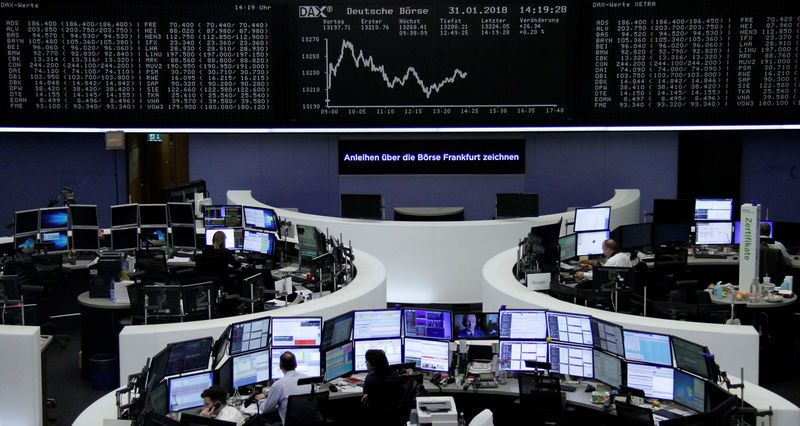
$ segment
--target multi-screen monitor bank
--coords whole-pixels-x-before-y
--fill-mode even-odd
[[[381,310],[353,311],[325,321],[318,317],[267,317],[230,324],[216,340],[210,337],[170,344],[152,358],[141,374],[146,387],[140,397],[146,399],[145,410],[164,414],[201,406],[203,402],[198,391],[218,383],[230,392],[280,378],[279,357],[285,351],[293,352],[297,360],[297,370],[312,377],[321,376],[327,381],[367,370],[365,355],[370,348],[383,350],[390,364],[413,363],[416,369],[453,374],[456,360],[450,345],[455,340],[487,340],[495,344],[499,372],[514,373],[535,370],[525,365],[527,361],[549,362],[551,373],[596,380],[617,389],[625,386],[643,391],[646,397],[674,401],[697,412],[708,411],[707,387],[714,386],[719,373],[713,358],[706,347],[674,336],[631,330],[590,316],[541,310],[506,309],[493,313],[472,312],[462,313],[440,310],[406,308]],[[472,341],[471,345],[493,347],[485,342]]]

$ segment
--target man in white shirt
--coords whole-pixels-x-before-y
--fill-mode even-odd
[[[227,405],[227,392],[221,385],[215,385],[203,391],[201,395],[204,401],[204,406],[199,415],[203,417],[207,417],[225,421],[233,422],[238,426],[243,426],[245,419],[241,412],[235,408]]]
[[[767,246],[771,248],[780,250],[785,264],[790,267],[792,263],[792,259],[784,245],[780,242],[773,239],[771,243],[767,243]],[[771,227],[769,223],[762,223],[760,226],[760,235],[761,239],[770,238],[771,231]],[[781,279],[781,277],[776,277],[777,279]]]
[[[606,260],[603,266],[612,267],[631,267],[630,255],[627,253],[620,252],[618,243],[612,239],[608,239],[603,242],[603,254]],[[581,280],[586,279],[591,280],[593,277],[592,271],[588,271],[584,272],[576,272],[576,279]]]
[[[257,406],[258,412],[263,414],[277,411],[280,416],[281,424],[285,422],[286,413],[288,402],[288,397],[292,395],[307,394],[311,392],[311,385],[306,385],[298,386],[297,381],[308,376],[295,370],[297,366],[296,359],[293,353],[286,351],[280,356],[280,368],[283,373],[283,377],[274,383],[269,391],[268,395],[260,394],[256,395]]]

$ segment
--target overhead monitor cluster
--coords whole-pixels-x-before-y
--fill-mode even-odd
[[[96,205],[83,205],[73,204],[66,207],[53,207],[15,212],[14,221],[14,245],[15,249],[28,253],[35,251],[37,243],[46,247],[49,253],[65,253],[71,250],[99,250],[99,227]]]

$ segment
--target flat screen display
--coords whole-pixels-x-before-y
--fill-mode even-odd
[[[172,203],[167,203],[167,207],[170,226],[175,225],[195,225],[194,208],[192,203],[180,203],[174,202]]]
[[[205,372],[186,376],[173,378],[169,380],[169,412],[177,412],[196,407],[203,406],[204,402],[201,396],[202,392],[213,385],[213,372]]]
[[[51,252],[63,252],[69,250],[68,239],[68,232],[65,228],[64,230],[58,230],[44,231],[40,233],[40,239],[42,243],[52,243],[55,245],[47,250]]]
[[[594,207],[592,208],[579,208],[575,209],[574,226],[574,232],[597,231],[608,230],[610,221],[610,207]]]
[[[324,323],[322,335],[322,348],[328,348],[337,346],[351,339],[353,324],[353,312],[349,312],[339,316],[325,321]]]
[[[269,347],[270,317],[258,319],[232,324],[229,350],[231,355],[234,355],[255,350],[264,349]]]
[[[411,337],[429,339],[452,340],[452,313],[448,311],[409,308],[403,310],[403,314],[405,327],[405,337]]]
[[[621,326],[593,318],[591,318],[592,323],[593,343],[594,347],[614,354],[618,356],[624,356],[625,354],[624,347],[623,330]]]
[[[695,245],[729,245],[733,243],[733,231],[731,222],[698,222],[695,227],[696,234]]]
[[[48,208],[40,210],[40,224],[39,226],[41,230],[67,228],[68,224],[68,207],[60,207],[58,208]]]
[[[593,352],[594,360],[593,366],[594,368],[594,377],[595,379],[615,388],[619,388],[623,383],[623,361],[619,358],[596,350]]]
[[[283,373],[280,368],[280,356],[285,352],[290,352],[294,355],[297,362],[296,372],[305,374],[310,377],[317,377],[321,375],[321,353],[319,348],[288,348],[284,349],[272,349],[271,354],[271,379],[276,380],[283,377]]]
[[[524,361],[548,362],[548,346],[547,342],[541,341],[499,341],[499,366],[500,370],[515,371],[536,371],[536,369],[527,367]]]
[[[590,256],[603,254],[603,242],[609,238],[609,231],[596,231],[594,232],[579,232],[577,235],[577,247],[576,252],[578,256]]]
[[[675,366],[680,369],[687,371],[710,380],[709,361],[706,356],[709,352],[704,346],[673,336],[672,339],[672,344],[675,360]]]
[[[274,210],[265,208],[243,206],[244,218],[244,227],[270,231],[277,231],[277,216]]]
[[[15,249],[24,253],[31,253],[35,250],[35,246],[37,239],[37,232],[22,234],[15,234],[14,241],[14,245]]]
[[[226,235],[225,244],[225,248],[228,250],[238,250],[242,249],[244,242],[244,236],[243,229],[239,228],[212,228],[208,229],[205,229],[205,240],[206,246],[213,246],[213,237],[216,232],[222,232]]]
[[[147,398],[148,404],[145,406],[157,414],[166,415],[169,411],[168,388],[168,382],[162,382],[156,386],[147,393]]]
[[[577,234],[572,233],[566,236],[562,237],[558,239],[560,250],[560,260],[563,261],[568,260],[577,256]]]
[[[741,238],[741,221],[734,221],[734,244],[740,244]],[[770,227],[770,231],[769,238],[774,238],[774,228],[773,221],[760,221],[760,224],[768,224]],[[760,228],[759,230],[759,236],[760,234]]]
[[[673,400],[674,384],[674,369],[669,367],[663,367],[643,364],[627,363],[626,386],[631,388],[643,390],[646,397],[664,400]]]
[[[593,379],[594,373],[593,361],[594,363],[593,349],[589,347],[583,347],[574,345],[555,343],[548,343],[548,359],[551,365],[551,371],[561,374]]]
[[[619,227],[621,231],[621,238],[618,242],[622,250],[629,250],[640,249],[651,246],[652,242],[652,223],[643,223],[639,224],[632,224]]]
[[[139,204],[139,219],[140,225],[147,226],[161,226],[165,227],[168,225],[167,214],[167,209],[165,204]]]
[[[232,357],[232,368],[233,386],[236,388],[253,384],[267,382],[270,378],[270,350],[263,350],[261,351],[240,355]]]
[[[140,227],[139,236],[141,248],[145,248],[148,244],[151,246],[162,247],[168,245],[168,227]]]
[[[21,234],[34,232],[38,231],[39,221],[39,210],[28,210],[26,211],[21,211],[15,212],[15,234]]]
[[[592,345],[593,341],[592,324],[589,316],[585,315],[561,313],[548,311],[546,314],[548,333],[548,337],[553,340],[564,342],[588,345]]]
[[[401,326],[402,310],[373,310],[371,311],[354,311],[354,329],[353,338],[357,340],[362,339],[387,338],[399,338],[401,335]]]
[[[205,206],[203,211],[204,221],[204,228],[225,228],[242,227],[242,206],[236,205],[212,205],[210,206]]]
[[[706,384],[705,380],[689,375],[675,369],[674,374],[674,401],[682,405],[701,413],[706,411]]]
[[[469,312],[467,313],[460,313],[454,314],[454,331],[457,339],[467,339],[471,340],[488,339],[497,339],[499,335],[499,313],[494,313]]]
[[[176,375],[208,368],[211,352],[211,348],[213,339],[210,337],[191,340],[169,344],[169,355],[166,375]]]
[[[501,310],[499,314],[500,323],[499,336],[502,339],[545,339],[547,336],[547,327],[546,314],[544,310]]]
[[[355,355],[355,372],[367,371],[365,355],[368,350],[375,349],[383,350],[390,365],[402,363],[402,341],[399,337],[392,339],[366,340],[354,341]]]
[[[187,226],[174,226],[171,228],[172,242],[171,247],[189,249],[195,249],[197,244],[197,236],[195,227],[192,225]]]
[[[272,233],[244,230],[244,234],[242,250],[251,252],[260,253],[266,255],[272,255],[276,244],[276,237]]]
[[[272,318],[272,346],[277,347],[300,346],[320,346],[321,338],[322,319],[319,317],[288,317],[286,318]]]
[[[120,227],[137,226],[139,225],[138,212],[138,204],[128,204],[126,205],[121,205],[111,206],[111,227]]]
[[[694,212],[694,200],[690,199],[653,199],[653,223],[689,223],[693,222]]]
[[[79,205],[73,204],[69,206],[69,212],[73,228],[74,227],[98,227],[99,225],[97,210],[97,205]]]
[[[698,199],[695,200],[694,221],[732,221],[732,199]]]
[[[414,362],[417,369],[429,371],[447,372],[450,364],[450,350],[448,341],[436,341],[406,337],[404,341],[404,352],[403,363],[409,363]]]
[[[667,366],[672,366],[672,361],[670,340],[670,336],[666,335],[628,330],[623,330],[623,336],[626,361],[627,360]]]
[[[78,251],[93,251],[99,249],[99,237],[97,228],[87,228],[85,229],[77,228],[72,229],[72,249]]]
[[[325,368],[324,379],[326,382],[345,375],[354,371],[354,355],[355,355],[353,342],[347,342],[347,343],[330,349],[325,352]]]

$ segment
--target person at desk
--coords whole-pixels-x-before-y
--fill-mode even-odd
[[[259,394],[254,397],[257,402],[249,407],[257,406],[258,413],[266,414],[277,412],[280,417],[280,423],[284,424],[289,396],[294,395],[306,394],[311,392],[311,385],[304,385],[298,386],[297,381],[308,376],[295,370],[297,366],[296,358],[292,352],[286,351],[280,356],[279,366],[284,375],[272,385],[267,395]]]
[[[219,276],[223,276],[227,275],[229,266],[230,267],[237,270],[241,267],[241,263],[234,257],[232,253],[225,248],[226,238],[225,232],[220,231],[216,231],[212,238],[212,247],[204,249],[203,253],[205,260],[215,264],[218,269]]]
[[[780,242],[770,238],[771,231],[771,227],[769,223],[761,223],[760,228],[760,236],[761,240],[765,240],[767,246],[771,248],[780,250],[785,264],[790,267],[792,263],[792,257],[789,255],[787,250],[784,245]]]
[[[627,253],[620,252],[618,243],[612,239],[608,239],[603,242],[603,256],[607,259],[603,265],[609,267],[631,267],[630,255]],[[580,271],[575,274],[577,280],[591,280],[593,277],[592,271],[582,272]]]
[[[203,399],[204,405],[202,410],[199,414],[201,417],[214,418],[218,420],[233,422],[238,426],[242,426],[245,422],[245,418],[237,409],[226,404],[227,394],[226,390],[221,385],[214,385],[200,393]]]
[[[462,324],[464,328],[457,333],[457,337],[460,338],[481,337],[485,337],[485,333],[481,329],[477,328],[477,315],[473,313],[468,313],[463,317]]]
[[[377,349],[372,349],[365,352],[365,357],[368,373],[364,381],[364,385],[363,390],[364,394],[361,399],[361,403],[365,405],[372,410],[385,411],[391,406],[392,402],[389,397],[385,384],[385,377],[396,375],[396,371],[390,370],[387,358],[383,350]]]

